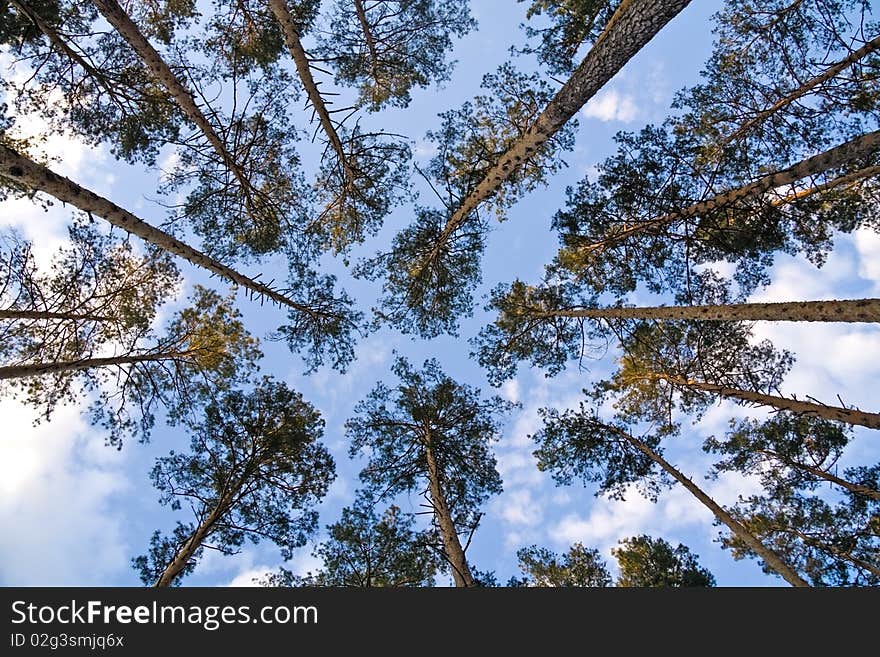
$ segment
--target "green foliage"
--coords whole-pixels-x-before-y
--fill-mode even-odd
[[[532,0],[525,17],[530,20],[536,20],[536,17],[544,17],[549,24],[543,27],[537,27],[530,24],[525,25],[526,35],[531,39],[540,38],[539,44],[526,46],[522,51],[536,54],[540,62],[546,66],[551,73],[558,74],[570,73],[576,66],[575,58],[583,45],[593,43],[602,32],[619,3],[611,0]]]
[[[415,87],[426,87],[449,79],[452,63],[447,61],[446,54],[451,49],[453,37],[462,37],[477,25],[470,17],[467,0],[416,0],[386,1],[340,0],[333,7],[327,31],[319,32],[316,54],[323,61],[330,62],[335,69],[337,83],[357,87],[360,92],[359,104],[374,112],[386,106],[406,107],[411,99],[411,90]]]
[[[575,480],[599,483],[597,494],[607,495],[612,499],[623,499],[631,485],[636,484],[641,493],[654,500],[661,489],[669,480],[656,468],[653,460],[635,448],[623,435],[629,428],[619,422],[604,422],[593,409],[581,402],[578,410],[539,409],[544,426],[532,437],[539,448],[534,452],[540,471],[550,471],[557,484],[569,484]],[[659,435],[643,435],[638,439],[656,453],[662,454]]]
[[[764,422],[745,420],[733,422],[724,440],[708,438],[704,450],[726,457],[714,465],[714,474],[731,471],[756,476],[763,490],[761,494],[741,499],[735,508],[735,513],[746,527],[784,558],[805,578],[815,586],[876,586],[880,581],[880,570],[877,566],[880,547],[880,465],[851,467],[838,472],[838,463],[852,437],[851,432],[839,424],[819,418],[782,413]],[[756,556],[734,536],[722,535],[721,542],[738,559]],[[835,487],[840,494],[832,497],[822,494],[825,485]]]
[[[269,577],[265,583],[270,586],[404,587],[433,586],[435,574],[440,566],[440,560],[429,547],[436,539],[428,532],[415,530],[415,517],[402,513],[398,507],[392,505],[379,517],[367,501],[359,499],[354,505],[343,509],[340,520],[327,527],[329,537],[315,548],[313,555],[322,560],[323,568],[316,573],[297,576],[284,568]]]
[[[346,158],[341,158],[328,147],[323,158],[321,171],[315,185],[320,200],[325,206],[311,228],[326,246],[337,253],[345,252],[354,244],[363,242],[366,237],[375,235],[381,227],[384,219],[393,207],[409,197],[409,163],[411,156],[409,148],[394,138],[381,133],[364,133],[357,126],[351,131],[338,131]]]
[[[165,548],[135,560],[136,567],[151,576],[169,564],[168,554],[178,554],[164,546],[180,544],[181,535],[196,536],[199,548],[210,547],[226,554],[234,553],[248,540],[255,543],[265,539],[277,544],[285,561],[291,557],[294,550],[304,544],[317,527],[317,512],[312,509],[325,494],[335,475],[334,462],[328,451],[317,442],[322,437],[324,423],[317,410],[284,384],[265,377],[253,389],[225,391],[183,419],[192,436],[190,453],[172,453],[158,459],[151,473],[152,481],[161,494],[160,503],[179,511],[184,503],[194,510],[195,523],[176,529],[174,539],[154,538],[153,544]],[[160,556],[165,563],[155,562]]]
[[[621,587],[711,587],[715,585],[715,578],[708,570],[700,566],[697,560],[697,555],[692,554],[689,548],[681,544],[674,548],[662,538],[654,539],[646,534],[621,541],[621,546],[611,550],[619,565],[620,573],[616,586]]]
[[[527,576],[517,584],[536,587],[607,587],[611,585],[612,579],[605,563],[597,550],[585,547],[580,543],[575,543],[565,554],[558,556],[548,549],[532,546],[518,550],[517,555],[520,570]]]
[[[594,305],[594,300],[580,300],[575,293],[576,287],[568,283],[550,284],[534,287],[517,280],[510,285],[499,285],[492,292],[486,310],[497,312],[496,320],[482,329],[477,337],[470,341],[480,364],[484,368],[491,384],[497,386],[516,375],[519,361],[528,361],[532,367],[544,368],[548,377],[557,374],[573,359],[582,358],[588,351],[606,348],[607,332],[599,321],[554,315],[554,311],[563,311],[573,307]]]
[[[34,73],[22,79],[5,75],[0,85],[19,114],[35,113],[47,120],[53,132],[72,132],[90,144],[106,143],[114,155],[133,163],[138,162],[153,165],[160,148],[165,144],[179,140],[182,117],[173,102],[149,76],[138,57],[119,36],[96,25],[96,11],[90,4],[43,0],[26,4],[42,22],[50,28],[53,38],[41,33],[12,6],[3,7],[4,20],[11,11],[16,15],[0,29],[0,45],[8,45],[20,64],[32,68]]]
[[[391,369],[400,381],[393,389],[380,382],[355,408],[355,416],[346,422],[346,434],[350,441],[350,453],[353,458],[366,451],[369,461],[359,477],[379,500],[408,492],[422,492],[427,489],[428,467],[426,450],[430,446],[440,474],[439,480],[456,525],[463,528],[473,527],[478,520],[480,507],[490,496],[501,492],[501,481],[490,445],[499,438],[502,418],[513,406],[498,396],[482,400],[478,389],[455,381],[442,372],[436,360],[425,361],[422,371],[415,370],[407,360],[399,357]]]
[[[460,109],[443,113],[440,131],[427,133],[439,150],[430,162],[425,175],[445,207],[443,211],[417,208],[415,222],[395,236],[390,250],[360,265],[356,273],[369,277],[384,275],[383,295],[377,317],[402,331],[430,338],[445,332],[455,334],[459,317],[472,313],[472,293],[480,281],[480,258],[489,228],[488,222],[477,211],[456,226],[449,223],[458,206],[477,186],[491,167],[527,130],[553,96],[552,87],[536,75],[525,75],[506,63],[495,73],[484,76],[482,86],[490,92],[464,104]],[[485,205],[494,208],[497,218],[502,221],[506,209],[527,193],[538,188],[565,165],[558,153],[572,148],[574,124],[570,122],[521,163]]]

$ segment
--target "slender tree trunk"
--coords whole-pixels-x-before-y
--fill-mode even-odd
[[[618,429],[610,428],[619,436],[658,465],[667,473],[680,483],[714,514],[717,519],[728,527],[734,535],[744,543],[762,559],[771,568],[793,586],[798,587],[809,587],[810,585],[804,580],[778,555],[767,547],[746,528],[711,498],[690,479],[655,452],[646,444],[628,433]]]
[[[131,356],[121,356],[83,359],[74,361],[59,361],[44,363],[0,367],[0,380],[29,377],[98,368],[167,360],[188,357],[198,352],[194,350],[179,352],[164,352]]]
[[[312,76],[308,58],[302,45],[297,27],[289,10],[286,0],[269,0],[269,6],[282,28],[287,45],[296,66],[297,71],[330,145],[338,157],[350,181],[354,178],[344,148],[325,103]]]
[[[0,144],[0,177],[4,177],[27,188],[44,192],[87,213],[101,217],[113,225],[137,236],[145,241],[239,285],[257,295],[266,297],[277,303],[311,315],[315,314],[314,310],[296,302],[265,285],[243,275],[145,222],[121,207],[68,179],[33,161],[7,146]]]
[[[377,85],[381,85],[379,73],[379,59],[375,39],[368,21],[362,0],[353,0],[356,14],[365,38],[370,56],[371,68],[372,77]]]
[[[862,495],[880,501],[880,491],[872,488],[845,480],[825,470],[786,458],[774,452],[767,450],[759,450],[759,453],[764,455],[770,458],[775,459],[791,467],[805,471],[821,479],[837,485],[846,490],[855,494]]]
[[[430,434],[425,439],[426,458],[428,467],[429,489],[433,507],[440,529],[446,555],[451,567],[454,581],[457,587],[474,587],[475,583],[469,567],[452,518],[451,512],[448,506],[440,480],[440,473],[432,448]]]
[[[726,305],[709,305],[642,307],[579,308],[555,311],[537,311],[529,314],[537,318],[564,317],[575,317],[599,319],[638,319],[704,321],[766,321],[875,323],[880,322],[880,299],[861,299],[857,300],[841,300],[730,304]]]
[[[481,182],[462,202],[448,221],[438,239],[438,245],[444,244],[456,229],[465,222],[481,202],[490,197],[509,176],[559,130],[640,50],[668,23],[689,4],[691,0],[668,0],[661,2],[650,0],[623,0],[606,27],[580,65],[531,126],[489,170]]]
[[[753,127],[762,122],[769,116],[783,109],[804,96],[818,86],[833,78],[847,68],[880,48],[880,36],[877,36],[860,48],[852,52],[846,57],[828,68],[822,73],[805,82],[801,86],[787,94],[772,105],[761,111],[737,128],[734,132],[720,140],[716,147],[719,150],[736,140]]]
[[[110,318],[98,315],[82,314],[60,312],[42,311],[34,311],[11,309],[13,310],[0,310],[0,320],[8,319],[17,320],[53,320],[76,321],[97,321],[95,322],[109,321]]]
[[[741,187],[720,193],[710,198],[693,204],[687,207],[636,224],[613,233],[604,239],[571,249],[578,252],[590,252],[606,248],[634,235],[708,212],[720,208],[731,206],[739,201],[758,196],[776,188],[791,184],[809,176],[817,175],[871,154],[880,147],[880,129],[858,137],[804,160],[781,171],[768,175]]]
[[[214,525],[227,510],[226,506],[218,504],[192,534],[178,551],[157,580],[154,586],[158,588],[169,587],[184,569],[212,530]]]
[[[848,408],[832,406],[765,394],[708,383],[696,381],[670,375],[655,374],[643,377],[665,380],[674,385],[712,393],[724,397],[732,398],[761,406],[768,406],[781,410],[789,411],[797,414],[817,416],[829,420],[876,429],[880,429],[880,414],[867,412]]]
[[[16,8],[20,13],[28,18],[34,25],[39,30],[48,38],[51,44],[78,65],[102,87],[106,90],[114,101],[118,102],[115,91],[107,84],[106,77],[94,68],[81,54],[77,52],[44,20],[31,8],[18,0],[10,0],[10,4]]]
[[[155,80],[165,87],[189,119],[202,133],[220,157],[224,164],[238,180],[249,198],[251,187],[250,182],[234,159],[224,143],[197,104],[192,94],[177,77],[159,53],[149,42],[134,22],[116,0],[92,0],[95,5],[106,19],[139,56]]]

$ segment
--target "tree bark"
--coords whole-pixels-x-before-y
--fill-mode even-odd
[[[846,57],[828,68],[822,73],[805,82],[799,87],[792,91],[772,105],[759,112],[753,117],[741,125],[732,133],[722,139],[716,147],[719,150],[736,140],[752,127],[763,121],[769,116],[791,104],[811,91],[819,85],[833,78],[847,68],[880,48],[880,36],[877,36],[860,48],[852,52]]]
[[[193,350],[180,352],[164,352],[131,356],[92,358],[73,361],[54,362],[0,367],[0,380],[22,378],[104,367],[109,367],[182,358],[198,353]]]
[[[616,244],[633,235],[663,226],[707,212],[732,205],[739,201],[758,196],[776,188],[791,184],[806,177],[820,174],[830,169],[842,166],[852,161],[869,155],[880,148],[880,129],[858,137],[795,164],[781,171],[768,175],[741,187],[720,193],[710,198],[693,204],[684,208],[644,221],[618,231],[601,240],[587,245],[571,248],[577,252],[591,252]]]
[[[68,179],[33,161],[7,146],[0,144],[0,176],[31,189],[44,192],[64,203],[68,203],[84,212],[101,217],[113,225],[137,236],[143,240],[241,286],[258,295],[266,297],[277,303],[311,315],[316,314],[313,310],[296,302],[265,285],[243,275],[145,222],[123,208]]]
[[[537,318],[564,317],[574,317],[600,319],[635,319],[713,321],[764,321],[876,323],[880,321],[880,299],[860,299],[856,300],[838,300],[712,305],[637,307],[580,308],[554,311],[537,311],[529,314]]]
[[[312,75],[308,59],[301,42],[298,30],[285,0],[269,0],[269,6],[282,28],[287,45],[296,66],[297,71],[329,143],[339,159],[350,181],[354,178],[343,145]]]
[[[690,479],[655,452],[646,444],[628,433],[618,429],[609,427],[615,434],[620,436],[628,443],[653,461],[688,490],[705,506],[714,514],[717,519],[728,527],[734,535],[744,543],[762,559],[767,565],[781,576],[791,585],[797,587],[809,587],[810,585],[804,580],[778,555],[767,547],[746,528],[711,498]]]
[[[476,585],[470,570],[447,503],[440,480],[440,471],[433,452],[430,433],[425,438],[426,459],[428,468],[429,489],[433,507],[440,529],[446,555],[452,570],[453,579],[457,587],[472,587]]]
[[[811,415],[834,421],[863,426],[874,429],[880,429],[880,414],[867,412],[848,408],[832,406],[771,395],[686,379],[670,375],[659,374],[645,375],[646,379],[660,379],[665,380],[674,385],[712,393],[724,397],[732,398],[761,406],[767,406],[803,415]]]
[[[192,94],[177,77],[159,53],[140,31],[138,27],[116,0],[93,0],[95,5],[106,19],[139,56],[155,80],[164,86],[190,121],[199,129],[220,157],[224,164],[238,180],[249,197],[251,188],[250,182],[234,159],[224,143],[197,104]]]
[[[11,309],[0,310],[0,320],[10,319],[13,320],[53,320],[76,321],[97,321],[95,322],[110,321],[109,317],[97,315],[44,311],[35,311]]]
[[[500,157],[473,191],[467,196],[449,219],[438,239],[438,245],[444,244],[458,227],[464,223],[479,204],[491,196],[512,173],[558,131],[640,50],[668,23],[689,4],[691,0],[669,0],[662,2],[647,0],[623,0],[606,27],[580,65],[521,138]]]
[[[154,585],[157,588],[169,587],[184,569],[189,561],[210,533],[216,523],[226,510],[224,505],[218,504],[187,540],[164,570]]]
[[[371,72],[374,80],[377,85],[381,85],[380,77],[378,71],[379,59],[375,39],[370,27],[362,0],[353,0],[356,14],[365,38],[370,56],[371,66]]]

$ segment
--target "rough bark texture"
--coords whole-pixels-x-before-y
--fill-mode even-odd
[[[869,155],[880,147],[880,131],[875,131],[858,137],[800,162],[786,169],[763,177],[753,182],[738,188],[720,193],[713,197],[693,204],[685,208],[642,222],[621,230],[602,240],[577,248],[578,251],[593,251],[619,242],[633,235],[720,208],[730,206],[739,201],[758,196],[776,188],[791,184],[809,176],[817,175],[834,168],[842,166],[852,161]]]
[[[80,370],[117,366],[187,357],[196,352],[166,352],[133,356],[128,356],[93,358],[74,361],[56,362],[0,367],[0,380],[38,376]]]
[[[652,377],[665,380],[672,384],[712,393],[725,397],[733,398],[761,406],[769,406],[799,414],[817,416],[826,419],[880,430],[880,414],[867,412],[856,409],[832,406],[809,402],[733,388],[671,376],[657,374]]]
[[[880,299],[859,299],[855,300],[839,300],[733,304],[727,305],[661,306],[656,307],[584,308],[534,313],[534,317],[577,317],[601,319],[641,319],[707,321],[784,321],[807,322],[858,322],[873,323],[880,322]]]
[[[155,79],[166,88],[190,121],[194,123],[206,138],[225,164],[245,190],[250,190],[250,183],[227,149],[224,143],[197,104],[192,94],[180,81],[159,53],[149,42],[125,11],[116,0],[93,0],[95,5],[106,19],[135,51]]]
[[[110,223],[194,264],[243,287],[258,295],[266,297],[277,303],[313,315],[312,310],[294,301],[264,285],[245,276],[143,221],[121,207],[20,154],[20,153],[0,143],[0,175],[30,189],[44,192],[87,213],[99,216]]]
[[[791,585],[797,587],[809,587],[810,585],[804,580],[778,555],[766,546],[710,497],[691,480],[650,448],[643,442],[623,431],[614,431],[635,448],[656,463],[666,472],[680,483],[704,505],[744,543],[760,557],[771,568],[786,580]]]
[[[448,221],[438,240],[444,244],[456,229],[463,224],[480,203],[489,198],[514,171],[560,129],[641,49],[670,21],[689,4],[691,0],[669,0],[662,2],[651,0],[624,0],[583,61],[527,131],[506,153],[502,155],[477,186],[466,198]]]
[[[770,106],[758,113],[721,141],[717,147],[719,150],[737,139],[754,126],[763,121],[769,116],[791,104],[811,91],[819,85],[833,78],[847,68],[880,48],[880,36],[878,36],[827,69],[822,73],[812,78]]]
[[[11,310],[0,310],[0,320],[8,319],[15,320],[51,320],[74,321],[94,321],[98,322],[111,320],[110,318],[98,315],[69,313],[61,312],[19,310],[13,309]]]
[[[324,132],[331,147],[337,155],[344,168],[349,179],[353,178],[349,168],[348,159],[329,112],[319,91],[311,72],[308,58],[301,42],[298,30],[285,0],[269,0],[269,6],[282,28],[288,48],[296,66],[297,71]]]
[[[226,505],[218,504],[187,540],[164,570],[154,585],[157,588],[170,587],[211,531],[214,525],[227,509]]]
[[[773,199],[769,204],[775,207],[780,207],[807,197],[841,187],[852,187],[866,179],[880,175],[880,166],[869,166],[850,173],[839,176],[829,181],[804,189],[797,190],[791,193],[781,197]]]
[[[440,529],[446,557],[451,567],[454,582],[457,587],[475,587],[475,582],[471,573],[446,500],[440,480],[440,472],[432,449],[430,434],[425,439],[426,460],[428,468],[429,488],[433,507]]]

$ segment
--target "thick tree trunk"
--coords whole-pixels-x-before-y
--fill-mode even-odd
[[[496,162],[477,186],[462,202],[448,221],[438,239],[439,244],[444,244],[458,227],[465,222],[481,202],[489,198],[514,171],[560,129],[640,50],[668,23],[689,4],[691,0],[668,0],[661,2],[650,0],[624,0],[583,61],[522,137],[504,154]]]
[[[61,312],[41,311],[34,311],[11,309],[13,310],[0,310],[0,320],[10,319],[13,320],[51,320],[74,321],[97,321],[95,322],[109,321],[110,318],[98,315],[82,314]]]
[[[789,185],[809,176],[817,175],[871,154],[880,147],[880,129],[858,137],[804,160],[781,171],[768,175],[741,187],[720,193],[710,198],[680,209],[616,231],[604,239],[582,246],[575,246],[572,250],[579,252],[589,252],[606,248],[634,235],[721,208],[731,206],[740,201],[761,195],[773,189]]]
[[[196,351],[175,352],[177,351],[130,356],[92,358],[73,361],[55,362],[0,367],[0,380],[38,376],[105,367],[109,367],[182,358],[193,355]]]
[[[215,524],[227,509],[222,505],[218,505],[197,528],[178,551],[157,580],[154,586],[158,588],[169,587],[185,568],[187,564],[211,532]]]
[[[873,323],[880,322],[880,299],[861,299],[855,300],[801,301],[796,302],[752,303],[721,305],[668,306],[646,307],[576,308],[565,310],[529,313],[537,318],[548,317],[576,317],[600,319],[640,319],[704,321],[782,321],[805,322],[860,322]]]
[[[301,43],[298,29],[288,8],[286,0],[269,0],[269,6],[282,28],[288,48],[293,59],[299,76],[301,80],[330,145],[336,154],[350,181],[353,177],[346,154],[331,117],[312,75],[307,55]]]
[[[799,414],[817,416],[829,420],[876,429],[880,429],[880,414],[841,407],[831,406],[760,393],[713,384],[686,379],[670,375],[656,374],[644,377],[665,380],[674,385],[712,393],[724,397],[736,399],[760,406],[767,406]]]
[[[791,91],[772,105],[759,112],[746,122],[741,125],[732,133],[721,140],[715,147],[719,150],[733,142],[754,126],[762,122],[769,116],[783,109],[804,96],[821,84],[833,78],[850,66],[876,51],[880,48],[880,36],[873,39],[838,62],[832,65],[822,73],[805,82],[799,87]]]
[[[184,259],[221,277],[237,284],[257,295],[264,296],[279,304],[313,315],[313,310],[296,302],[264,285],[239,273],[138,218],[123,208],[37,163],[0,143],[0,175],[30,189],[44,192],[87,213],[97,215],[113,225],[137,236],[147,242]]]
[[[116,0],[93,0],[95,5],[106,19],[139,56],[155,80],[164,86],[190,121],[199,129],[220,157],[226,167],[232,172],[248,195],[251,188],[250,182],[236,162],[224,143],[197,104],[192,94],[177,77],[159,53],[149,42],[125,11]]]
[[[454,581],[457,587],[474,587],[475,583],[469,567],[448,506],[440,480],[440,473],[432,448],[430,434],[425,439],[426,458],[428,469],[429,489],[433,507],[440,529],[446,557],[451,567]]]
[[[652,460],[696,497],[699,501],[711,511],[719,521],[726,525],[731,531],[736,536],[762,559],[766,565],[775,571],[794,587],[809,587],[810,585],[804,580],[778,555],[767,547],[741,524],[687,477],[654,451],[646,444],[624,431],[614,429],[614,432],[639,451]]]
[[[880,491],[875,489],[845,480],[825,470],[786,458],[775,452],[768,450],[759,450],[758,453],[781,462],[791,467],[805,471],[823,480],[837,485],[850,492],[868,497],[872,499],[880,501]]]

